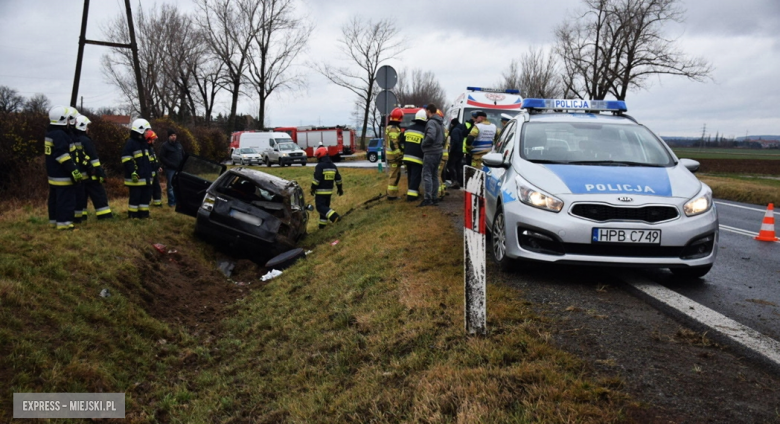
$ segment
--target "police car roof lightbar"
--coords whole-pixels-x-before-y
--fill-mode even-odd
[[[467,90],[472,91],[492,92],[499,93],[516,94],[520,94],[520,91],[517,89],[495,89],[491,88],[473,87],[467,87]]]
[[[568,99],[524,99],[522,103],[522,108],[526,109],[543,110],[573,110],[596,111],[627,112],[627,108],[624,101],[612,100],[590,100]]]

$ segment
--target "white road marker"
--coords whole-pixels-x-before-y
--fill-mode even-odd
[[[766,212],[766,208],[762,209],[760,209],[733,204],[716,201],[715,204],[720,205],[729,206],[744,209],[754,211],[762,213],[762,214]],[[780,215],[780,213],[776,212],[773,213],[776,215]]]
[[[753,237],[757,236],[759,234],[757,232],[753,232],[739,228],[735,227],[728,226],[721,224],[719,225],[720,229],[740,234],[748,236]]]
[[[633,277],[634,282],[626,278],[626,282],[637,290],[659,302],[665,306],[674,310],[726,337],[745,348],[761,356],[780,368],[780,342],[775,340],[733,320],[707,307],[677,293],[659,284],[649,281],[638,281]]]

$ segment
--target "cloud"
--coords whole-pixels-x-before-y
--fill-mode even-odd
[[[521,57],[531,46],[550,49],[554,43],[554,30],[567,17],[572,17],[582,10],[582,1],[565,0],[485,2],[477,3],[468,1],[428,2],[402,0],[389,2],[303,0],[300,8],[315,24],[308,51],[301,59],[301,67],[308,75],[307,90],[290,93],[281,92],[272,96],[267,106],[270,125],[329,125],[353,123],[354,94],[335,85],[304,64],[308,62],[348,65],[337,48],[342,26],[355,13],[374,20],[393,17],[408,43],[408,49],[397,58],[386,62],[397,70],[418,68],[433,71],[445,90],[448,99],[453,100],[468,86],[495,84],[512,59]],[[780,86],[775,73],[780,64],[780,3],[776,0],[680,0],[680,5],[687,10],[685,22],[667,25],[666,31],[684,53],[705,58],[714,65],[713,81],[698,83],[679,77],[664,76],[651,78],[647,89],[629,93],[627,100],[630,113],[659,133],[666,135],[699,135],[703,125],[726,134],[780,134]],[[41,0],[34,2],[0,1],[0,84],[15,88],[27,97],[39,92],[46,94],[54,104],[68,102],[74,73],[82,8],[52,0]],[[100,57],[109,52],[108,48],[87,45],[85,54],[80,93],[91,108],[122,103],[117,89],[107,83],[100,70]],[[101,25],[123,11],[120,1],[91,2],[88,38],[102,39]],[[241,98],[239,112],[257,114],[257,100]],[[214,113],[229,111],[229,96],[224,92]],[[181,10],[194,12],[196,8],[191,1],[176,1]]]

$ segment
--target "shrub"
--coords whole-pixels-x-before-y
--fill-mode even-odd
[[[45,202],[48,194],[44,155],[44,139],[48,124],[48,118],[45,114],[28,112],[14,113],[1,112],[0,117],[0,196],[8,200],[19,200]],[[158,134],[159,139],[156,145],[157,150],[167,138],[167,129],[174,129],[177,133],[177,140],[182,143],[185,152],[199,155],[211,160],[220,161],[224,160],[227,154],[229,137],[218,128],[199,127],[187,128],[166,118],[151,121],[152,127]],[[97,152],[110,180],[122,178],[121,152],[129,135],[129,129],[117,125],[98,116],[88,115],[92,122],[89,127],[91,137],[95,142]],[[117,190],[110,190],[110,194]]]

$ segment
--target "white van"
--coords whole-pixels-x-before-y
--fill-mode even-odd
[[[232,156],[235,150],[241,148],[255,148],[257,151],[264,152],[268,149],[273,147],[272,143],[288,142],[293,143],[292,139],[287,133],[281,132],[275,132],[267,131],[263,132],[257,131],[241,131],[239,132],[234,132],[231,137],[230,150],[230,156]]]

